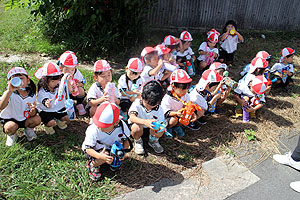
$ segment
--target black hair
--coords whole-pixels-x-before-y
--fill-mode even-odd
[[[173,84],[175,88],[186,89],[190,87],[191,83],[173,83]]]
[[[39,80],[38,85],[38,91],[42,88],[46,89],[44,90],[49,90],[48,83],[50,80],[58,80],[63,77],[61,76],[63,75],[57,75],[55,76],[44,76]]]
[[[157,54],[159,53],[156,51],[152,51],[154,52],[149,53],[144,56],[144,62],[146,62],[146,60],[149,61],[151,61],[152,57]]]
[[[170,50],[177,49],[179,46],[179,44],[175,44],[177,45],[165,45],[166,47],[172,49]]]
[[[265,71],[265,68],[256,68],[254,72],[252,73],[256,76],[261,75],[263,75]]]
[[[213,83],[209,83],[208,86],[209,88],[219,85],[220,82],[211,82]]]
[[[225,24],[224,28],[223,29],[224,34],[226,31],[227,33],[226,27],[231,24],[231,26],[232,24],[237,31],[237,26],[235,21],[233,20],[228,20]]]
[[[293,55],[295,54],[290,54],[286,56],[288,58],[292,56]]]
[[[142,93],[142,99],[146,101],[146,103],[150,105],[150,106],[154,106],[160,103],[163,97],[163,89],[161,85],[158,81],[154,80],[151,80],[144,85]]]
[[[95,74],[93,75],[98,76],[100,75],[104,72],[100,71],[97,71],[93,73]]]
[[[29,83],[26,87],[26,90],[29,94],[30,96],[32,91],[33,94],[36,94],[36,86],[34,82],[27,76],[29,75],[23,74],[16,74],[12,77],[16,77],[24,75],[25,76],[28,78],[29,78],[30,82]]]

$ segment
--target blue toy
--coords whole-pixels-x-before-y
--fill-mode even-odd
[[[165,135],[168,137],[173,137],[173,135],[166,130],[166,126],[167,126],[165,121],[162,123],[161,123],[157,121],[153,122],[152,121],[153,129],[157,131],[157,133],[165,132]]]
[[[110,155],[114,158],[112,163],[109,165],[113,168],[112,169],[116,170],[121,166],[122,162],[119,160],[122,159],[124,157],[125,153],[124,148],[123,150],[123,146],[120,142],[116,141],[115,142],[111,147],[110,151]]]

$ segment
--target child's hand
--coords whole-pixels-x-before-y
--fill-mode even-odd
[[[110,97],[106,91],[103,96],[100,98],[99,98],[101,102],[101,103],[107,101],[109,101]]]
[[[197,119],[197,115],[194,113],[193,113],[190,121],[193,122],[195,122]]]
[[[32,104],[28,102],[26,104],[28,105],[30,109],[30,113],[33,113],[35,110],[36,104],[34,101]]]
[[[53,99],[47,99],[45,103],[45,105],[47,108],[51,108],[52,106],[51,101],[52,103]]]
[[[108,155],[110,154],[107,152],[106,153],[106,148],[104,147],[102,151],[100,153],[99,159],[103,160],[104,161],[108,164],[111,164],[113,161],[113,157]]]
[[[176,114],[176,116],[180,118],[183,117],[183,113],[182,115],[183,109],[179,110]]]
[[[153,130],[154,130],[153,127],[155,125],[151,124],[157,120],[154,119],[146,119],[144,125]]]
[[[216,58],[218,57],[218,54],[214,52],[213,53],[213,57]]]
[[[252,106],[248,106],[245,110],[248,112],[252,112],[255,111],[253,107]]]
[[[210,57],[210,52],[206,52],[206,56],[209,57]]]
[[[9,92],[13,92],[21,88],[21,86],[17,87],[15,87],[12,85],[10,81],[6,84],[8,84],[8,90]]]

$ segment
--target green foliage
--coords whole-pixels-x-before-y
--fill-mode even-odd
[[[245,129],[244,132],[247,137],[248,141],[256,141],[257,139],[255,134],[256,134],[254,130],[250,129]]]
[[[100,54],[102,57],[112,52],[119,53],[126,53],[126,47],[134,47],[143,34],[143,25],[145,21],[146,9],[148,7],[149,1],[145,0],[97,0],[92,1],[78,0],[76,1],[70,0],[11,0],[5,6],[16,7],[18,1],[18,6],[30,6],[32,14],[38,17],[41,16],[45,28],[44,32],[54,43],[63,43],[70,49],[81,54],[96,56]]]

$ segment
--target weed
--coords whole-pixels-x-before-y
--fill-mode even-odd
[[[256,134],[254,130],[250,129],[245,129],[244,132],[247,137],[248,141],[256,141],[257,139],[255,134]]]

